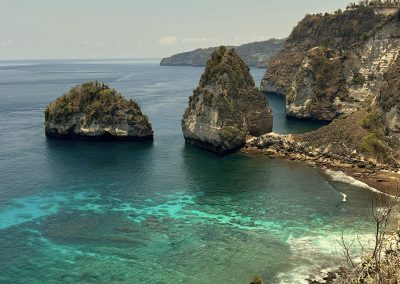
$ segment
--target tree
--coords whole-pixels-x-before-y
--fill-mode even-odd
[[[391,198],[373,198],[369,207],[370,214],[369,218],[373,223],[375,228],[374,235],[373,247],[370,252],[366,252],[365,248],[359,239],[349,242],[345,240],[343,234],[339,243],[342,248],[343,255],[349,267],[346,273],[341,274],[338,283],[372,283],[377,284],[396,283],[400,283],[400,227],[392,234],[389,229],[389,225],[393,220],[400,198],[400,193]],[[359,248],[359,255],[352,255],[352,248],[357,241]],[[362,260],[359,262],[355,261],[358,257]]]

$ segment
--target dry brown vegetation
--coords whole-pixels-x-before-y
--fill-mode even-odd
[[[367,250],[360,240],[345,240],[343,235],[339,243],[342,248],[343,255],[349,267],[343,271],[338,279],[335,283],[342,284],[352,283],[363,284],[396,284],[400,283],[400,227],[396,230],[392,230],[390,225],[392,224],[399,204],[399,195],[391,198],[383,197],[374,198],[369,206],[370,212],[369,217],[375,228],[374,237],[371,250]],[[357,254],[352,254],[354,244],[358,246]]]
[[[367,6],[359,6],[343,11],[339,10],[332,14],[323,14],[307,15],[296,26],[287,40],[282,50],[275,56],[270,61],[267,72],[265,76],[266,80],[273,83],[285,96],[299,66],[309,50],[315,47],[320,47],[332,49],[340,52],[344,59],[347,55],[347,51],[354,51],[370,38],[388,21],[397,20],[392,18],[381,15],[376,15],[373,7]]]
[[[385,135],[385,129],[383,119],[380,111],[374,107],[359,110],[351,114],[343,116],[333,121],[328,125],[323,127],[318,130],[298,136],[296,139],[314,148],[322,147],[328,147],[331,153],[344,157],[348,157],[355,153],[362,154],[368,158],[372,158],[381,163],[390,164],[397,164],[399,159],[399,151],[400,147],[398,139]]]
[[[386,111],[390,111],[390,109],[400,103],[400,76],[399,78],[400,70],[400,56],[394,63],[387,71],[384,75],[382,84],[380,89],[379,100],[379,105]]]

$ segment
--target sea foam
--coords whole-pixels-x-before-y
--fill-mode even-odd
[[[334,271],[340,267],[345,261],[342,254],[342,250],[338,242],[343,238],[347,242],[351,243],[356,240],[362,244],[362,246],[354,245],[351,249],[352,255],[358,255],[362,247],[370,249],[374,235],[372,234],[339,231],[327,233],[322,229],[314,235],[299,237],[289,237],[288,242],[292,254],[294,259],[289,261],[295,261],[295,265],[288,271],[278,273],[277,278],[277,283],[282,284],[290,284],[295,283],[304,284],[309,283],[308,278],[321,281],[327,272]]]
[[[330,176],[333,181],[345,183],[353,185],[353,186],[362,188],[367,189],[380,194],[385,194],[370,186],[365,183],[358,180],[348,175],[341,171],[334,171],[326,168],[325,172]]]

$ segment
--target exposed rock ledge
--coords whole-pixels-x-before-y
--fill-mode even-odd
[[[69,92],[58,98],[47,107],[45,113],[45,134],[49,137],[68,139],[101,140],[149,140],[153,139],[153,130],[146,116],[143,115],[137,103],[132,100],[126,100],[115,90],[102,83],[96,82],[89,82],[73,87]]]
[[[272,158],[280,158],[292,161],[299,161],[304,162],[312,166],[316,166],[324,169],[328,168],[337,171],[341,171],[350,176],[384,193],[394,195],[398,195],[398,183],[400,180],[399,167],[385,164],[375,163],[367,160],[357,155],[344,156],[337,154],[333,154],[325,150],[308,146],[306,142],[301,141],[297,135],[287,134],[289,135],[283,135],[272,132],[258,137],[248,136],[245,147],[241,151],[247,154],[262,154]]]

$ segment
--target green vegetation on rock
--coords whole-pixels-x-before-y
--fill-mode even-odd
[[[140,112],[138,104],[132,100],[127,100],[123,98],[121,94],[103,83],[97,82],[88,82],[71,88],[69,92],[58,98],[48,106],[45,112],[46,121],[62,123],[69,119],[73,115],[77,113],[85,113],[87,122],[96,121],[107,123],[115,123],[120,117],[115,115],[122,109],[127,109],[129,114],[134,115]]]
[[[250,71],[249,67],[243,62],[237,54],[234,49],[228,48],[221,46],[211,55],[211,59],[207,62],[204,73],[201,77],[199,85],[203,87],[210,84],[222,84],[226,87],[230,87],[230,90],[234,90],[239,88],[250,87],[254,88],[254,81],[249,71]]]
[[[228,153],[237,150],[245,145],[246,134],[257,136],[272,131],[272,114],[267,99],[255,86],[249,68],[233,49],[222,46],[215,50],[207,64],[197,87],[189,99],[189,105],[184,114],[182,121],[182,131],[187,142],[218,153]]]
[[[130,137],[153,137],[151,126],[147,117],[143,115],[137,103],[132,100],[127,100],[118,92],[103,83],[97,82],[87,82],[73,87],[66,93],[62,96],[58,98],[47,107],[45,111],[46,133],[49,136],[66,137],[100,137],[105,135]]]
[[[305,146],[315,148],[323,147],[328,149],[330,153],[344,157],[348,157],[355,153],[361,153],[365,156],[367,160],[371,158],[381,163],[393,164],[400,156],[398,149],[400,145],[398,140],[386,135],[386,131],[382,114],[377,108],[373,108],[361,109],[353,113],[334,120],[328,125],[323,127],[316,131],[297,136],[297,140],[303,142]]]
[[[315,48],[309,52],[310,63],[311,67],[315,72],[313,73],[315,84],[313,85],[315,94],[319,97],[327,98],[331,99],[335,96],[346,96],[347,91],[344,87],[344,80],[342,70],[342,60],[341,56],[334,51],[330,49],[326,48]]]
[[[386,111],[390,111],[390,109],[400,103],[400,56],[397,59],[384,75],[383,77],[383,81],[381,85],[379,96],[379,105]]]
[[[365,116],[362,122],[362,127],[367,130],[367,134],[362,140],[360,145],[360,149],[363,153],[368,154],[374,155],[378,157],[382,160],[386,159],[390,151],[390,147],[388,145],[389,140],[385,135],[385,127],[381,112],[377,110],[373,110]]]

